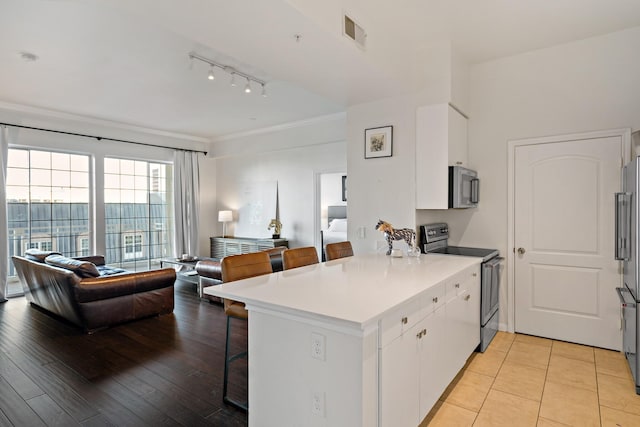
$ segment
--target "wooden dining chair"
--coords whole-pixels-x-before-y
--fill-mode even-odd
[[[319,263],[317,252],[315,247],[310,246],[308,247],[304,247],[285,250],[282,255],[283,263],[283,269],[285,270]]]
[[[354,255],[352,247],[350,241],[343,241],[345,242],[330,243],[325,246],[325,255],[326,261],[347,257],[353,256]]]
[[[243,279],[272,273],[272,267],[269,254],[264,252],[251,253],[224,257],[221,262],[221,271],[223,283],[231,282]],[[227,393],[228,387],[229,364],[237,359],[249,355],[246,350],[231,356],[229,355],[230,339],[230,327],[232,318],[248,321],[248,314],[244,303],[224,298],[224,310],[227,317],[224,373],[223,386],[223,402],[247,411],[249,405],[241,403],[228,397]]]

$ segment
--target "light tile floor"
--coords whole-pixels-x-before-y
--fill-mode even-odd
[[[487,426],[496,427],[533,426],[544,427],[571,426],[640,427],[640,396],[636,395],[634,385],[628,365],[622,353],[526,335],[499,332],[485,353],[474,353],[422,423],[421,427]]]

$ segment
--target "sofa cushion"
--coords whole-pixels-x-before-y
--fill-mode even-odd
[[[96,277],[100,276],[100,273],[94,264],[90,262],[77,260],[60,255],[50,255],[45,258],[45,263],[51,265],[62,268],[67,269],[72,271],[81,277]]]
[[[108,276],[116,274],[128,273],[129,271],[125,270],[121,268],[108,266],[106,265],[99,265],[101,266],[96,266],[100,276]]]
[[[44,251],[34,248],[32,248],[25,251],[25,258],[34,261],[41,262],[45,262],[45,258],[51,255],[62,255],[58,252],[52,251]]]

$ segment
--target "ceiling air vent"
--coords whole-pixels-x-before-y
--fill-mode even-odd
[[[347,37],[353,40],[360,48],[365,48],[366,40],[366,33],[364,29],[360,26],[351,18],[345,14],[344,15],[343,34]]]

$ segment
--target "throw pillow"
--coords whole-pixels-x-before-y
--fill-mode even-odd
[[[100,274],[95,264],[87,261],[82,261],[70,258],[60,255],[51,255],[45,258],[45,263],[62,268],[64,268],[72,271],[81,277],[98,277]]]
[[[50,255],[62,255],[58,252],[52,251],[44,251],[34,248],[25,250],[25,258],[34,261],[40,262],[44,262],[46,257]]]
[[[101,265],[103,266],[97,266],[97,270],[98,270],[101,277],[104,276],[114,275],[117,274],[128,273],[129,271],[120,268],[107,266],[105,265]]]

